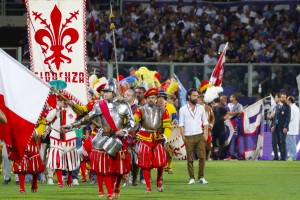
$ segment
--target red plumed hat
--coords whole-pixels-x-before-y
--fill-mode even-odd
[[[208,88],[212,86],[209,82],[209,80],[203,80],[200,85],[198,89],[202,94],[207,88]]]
[[[100,85],[96,90],[99,94],[102,90],[103,90],[107,83],[104,83]]]
[[[156,88],[152,88],[148,89],[144,94],[145,99],[146,98],[153,95],[158,95],[158,89]]]

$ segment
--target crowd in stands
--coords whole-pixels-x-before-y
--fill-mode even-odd
[[[96,0],[91,2],[91,6],[87,5],[87,54],[88,62],[101,61],[114,61],[115,57],[113,37],[113,31],[109,28],[112,22],[115,26],[117,60],[127,62],[154,62],[195,63],[195,67],[176,67],[175,72],[187,89],[193,86],[193,79],[195,75],[201,80],[207,80],[220,55],[226,43],[230,42],[226,55],[226,62],[223,81],[224,90],[229,94],[239,91],[243,95],[247,95],[248,74],[246,64],[251,63],[259,64],[253,68],[252,76],[253,94],[259,94],[259,85],[261,85],[261,96],[269,95],[270,91],[274,94],[284,88],[288,95],[297,96],[298,92],[296,80],[296,76],[300,73],[300,68],[295,66],[300,62],[300,10],[290,5],[289,10],[283,9],[276,11],[274,3],[264,7],[253,4],[242,4],[234,11],[228,6],[221,9],[210,3],[202,4],[193,1],[190,5],[181,0],[175,1],[171,5],[167,2],[159,3],[154,0],[149,0],[149,7],[136,3],[125,3],[121,13],[118,7],[113,8],[114,18],[110,19],[110,11]],[[129,75],[129,70],[124,67],[119,72],[125,77]],[[28,52],[28,42],[25,40],[24,50]],[[199,67],[196,63],[208,64],[204,67]],[[162,74],[162,78],[169,78],[170,74]],[[289,63],[293,66],[282,66],[281,63]],[[29,54],[27,53],[25,58],[29,59]],[[151,66],[146,66],[151,70]],[[264,63],[270,64],[265,66]]]
[[[218,56],[223,49],[226,42],[230,42],[226,55],[226,63],[300,63],[299,37],[300,33],[300,13],[296,8],[292,8],[288,11],[283,9],[278,11],[274,10],[274,5],[269,5],[265,11],[255,5],[238,7],[236,11],[232,12],[223,9],[219,9],[209,2],[204,8],[194,1],[191,6],[185,6],[184,1],[179,0],[175,7],[165,3],[160,7],[154,0],[149,0],[150,6],[144,9],[141,4],[126,4],[121,14],[117,8],[113,11],[115,18],[109,19],[109,11],[101,11],[100,5],[95,5],[91,12],[87,14],[88,46],[88,61],[98,60],[98,52],[103,62],[115,59],[112,31],[110,27],[111,22],[115,23],[117,61],[156,62],[180,62],[205,63],[213,65],[207,70],[199,69],[200,80],[207,79],[218,59]],[[256,92],[259,84],[262,84],[263,91],[267,92],[267,88],[274,88],[272,92],[277,92],[277,86],[286,84],[285,89],[295,95],[291,86],[295,85],[295,76],[299,70],[280,66],[268,67],[259,66],[254,71],[254,92]],[[224,75],[229,85],[234,85],[242,91],[246,83],[245,79],[247,68],[231,68],[226,70]]]

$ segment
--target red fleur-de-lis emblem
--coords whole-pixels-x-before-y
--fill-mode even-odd
[[[65,23],[62,24],[62,15],[60,11],[56,5],[55,5],[50,15],[51,24],[48,24],[46,19],[41,18],[42,13],[34,12],[33,10],[32,15],[34,16],[34,20],[40,20],[40,23],[46,26],[36,31],[35,36],[35,41],[41,45],[42,51],[45,55],[49,49],[53,52],[51,56],[45,57],[44,62],[46,65],[50,62],[55,64],[57,70],[59,70],[61,63],[68,62],[66,63],[71,63],[72,60],[61,52],[66,49],[68,54],[69,53],[73,52],[71,45],[77,42],[79,37],[78,31],[73,28],[68,28],[68,24],[71,23],[73,18],[77,19],[77,15],[79,15],[79,11],[75,11],[72,13],[70,13],[70,17],[66,19]],[[68,41],[64,41],[65,37],[70,39]],[[51,44],[49,44],[49,39]]]

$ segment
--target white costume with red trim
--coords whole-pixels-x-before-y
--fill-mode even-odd
[[[47,121],[52,123],[51,127],[53,128],[50,134],[50,147],[48,157],[47,167],[51,169],[58,169],[72,171],[80,166],[80,161],[79,156],[76,149],[76,135],[75,131],[73,131],[63,134],[59,132],[61,126],[65,125],[69,125],[75,121],[76,115],[74,111],[68,107],[60,110],[58,108],[50,111],[46,118]]]

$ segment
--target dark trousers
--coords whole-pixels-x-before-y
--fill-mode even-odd
[[[286,134],[285,134],[281,131],[274,131],[272,134],[272,145],[274,153],[274,159],[279,159],[278,152],[278,148],[279,146],[279,151],[281,156],[281,160],[285,160],[286,158]]]

